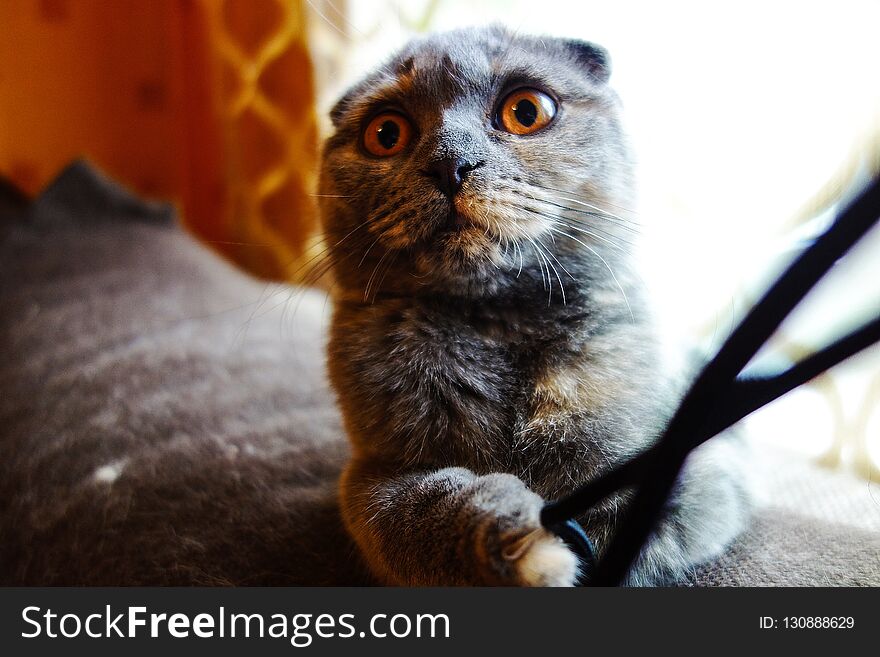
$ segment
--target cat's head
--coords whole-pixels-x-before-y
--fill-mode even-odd
[[[331,112],[335,131],[325,144],[319,196],[330,255],[341,290],[371,299],[377,294],[404,294],[422,290],[479,296],[518,286],[563,286],[600,261],[617,261],[624,250],[628,218],[620,216],[632,203],[631,161],[619,121],[617,97],[607,84],[611,68],[606,51],[593,44],[565,39],[522,36],[498,27],[453,31],[411,42],[386,64],[348,91]]]

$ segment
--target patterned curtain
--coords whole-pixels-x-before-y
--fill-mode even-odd
[[[317,141],[311,66],[306,40],[306,20],[300,0],[152,0],[148,2],[95,0],[2,0],[0,7],[0,171],[29,193],[37,193],[70,159],[85,156],[144,195],[176,200],[188,227],[205,241],[248,270],[267,278],[292,279],[315,219],[312,191],[316,169]]]

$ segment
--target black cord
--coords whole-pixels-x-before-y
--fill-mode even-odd
[[[742,378],[738,380],[732,390],[732,396],[726,404],[725,413],[711,418],[703,440],[707,440],[723,431],[748,415],[807,382],[848,358],[880,341],[880,315],[871,321],[817,352],[802,360],[783,372],[771,376]]]
[[[597,555],[594,545],[582,527],[575,520],[567,520],[549,527],[554,532],[573,550],[580,560],[577,585],[584,586],[588,584],[596,567]]]
[[[766,405],[862,350],[880,341],[880,316],[872,321],[818,352],[799,362],[784,372],[772,376],[737,379],[725,404],[717,416],[710,417],[701,434],[696,434],[690,444],[695,447],[728,428],[751,413]],[[541,522],[546,527],[554,527],[592,507],[615,491],[638,484],[654,465],[659,450],[652,448],[591,481],[586,483],[569,495],[559,500],[547,503],[541,511]]]
[[[880,210],[880,181],[875,180],[841,215],[834,224],[791,264],[751,310],[696,379],[660,439],[645,453],[586,484],[564,499],[548,504],[541,512],[542,523],[549,528],[586,511],[618,488],[640,484],[622,522],[590,580],[593,585],[615,585],[622,581],[661,515],[686,457],[692,449],[753,411],[880,339],[880,317],[777,376],[758,381],[738,380],[738,375],[791,311],[833,265],[844,254],[876,223]]]

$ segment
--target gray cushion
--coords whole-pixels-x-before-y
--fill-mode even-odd
[[[335,484],[348,449],[324,371],[323,353],[326,301],[321,293],[260,282],[242,274],[187,236],[176,224],[170,207],[141,202],[81,163],[72,165],[30,206],[0,187],[0,536],[0,584],[368,584],[336,509]],[[880,533],[869,527],[838,524],[792,511],[811,508],[809,500],[760,508],[751,529],[716,563],[696,569],[688,583],[702,585],[819,584],[880,584]]]
[[[357,561],[336,512],[334,482],[348,453],[323,369],[322,336],[324,297],[315,293],[293,294],[242,275],[179,230],[168,207],[143,204],[80,163],[69,168],[28,210],[0,222],[8,227],[0,248],[0,531],[0,582],[7,584],[247,584],[358,582]]]

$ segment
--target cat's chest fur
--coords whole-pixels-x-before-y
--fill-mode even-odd
[[[572,306],[559,313],[545,306],[471,304],[449,301],[379,301],[371,306],[339,304],[330,343],[332,376],[338,389],[347,391],[341,400],[348,427],[358,448],[396,454],[402,464],[438,467],[457,464],[481,472],[501,470],[524,474],[538,461],[559,461],[564,456],[554,452],[581,451],[582,436],[553,435],[554,418],[581,412],[591,401],[590,378],[595,371],[586,348],[594,318]]]

